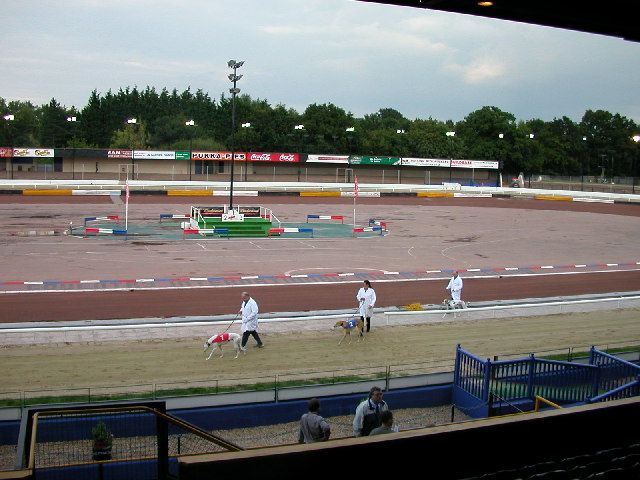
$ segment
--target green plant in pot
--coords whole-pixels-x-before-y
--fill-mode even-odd
[[[92,429],[93,446],[92,455],[93,460],[110,460],[111,458],[112,445],[113,441],[113,436],[106,424],[102,421],[99,421]]]

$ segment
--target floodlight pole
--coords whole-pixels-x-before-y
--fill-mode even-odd
[[[229,210],[233,210],[233,184],[234,180],[235,148],[235,128],[236,120],[235,97],[240,91],[240,89],[236,87],[237,82],[243,76],[236,74],[238,68],[240,68],[244,63],[244,61],[237,62],[231,59],[228,63],[228,67],[233,69],[233,74],[228,75],[229,80],[233,82],[233,88],[229,90],[232,95],[232,120],[231,143],[231,153],[230,186],[229,206]]]

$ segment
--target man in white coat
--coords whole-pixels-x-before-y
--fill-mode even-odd
[[[258,324],[258,306],[254,299],[251,298],[248,292],[242,292],[241,296],[243,301],[242,301],[239,314],[242,314],[242,340],[241,345],[242,349],[245,349],[249,336],[253,336],[257,343],[256,348],[262,348],[263,344],[257,332]]]
[[[450,290],[451,297],[455,303],[460,302],[461,298],[461,291],[463,287],[463,282],[459,275],[457,271],[455,271],[453,276],[450,280],[445,290]]]
[[[376,296],[375,292],[371,287],[369,280],[364,280],[364,286],[360,288],[356,296],[359,303],[359,310],[360,316],[363,321],[366,319],[366,332],[370,332],[370,321],[376,301]]]

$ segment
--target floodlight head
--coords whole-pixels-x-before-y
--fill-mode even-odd
[[[403,129],[397,129],[396,132],[398,134],[404,134],[405,132],[405,130]]]
[[[349,127],[344,131],[349,132],[353,132],[355,131],[355,127]]]
[[[237,63],[236,64],[236,68],[239,68],[243,66],[244,62],[245,61],[241,61]]]
[[[529,136],[528,137],[531,139],[532,139],[536,136],[532,133],[531,133],[527,135]]]
[[[237,65],[236,64],[235,60],[229,60],[228,63],[228,67],[233,68]]]
[[[242,122],[241,127],[246,128],[247,128],[251,127],[251,123],[249,122],[245,122],[247,123],[243,123]]]
[[[185,124],[187,126],[195,126],[195,123],[193,119],[192,120],[186,121]]]
[[[637,143],[640,142],[640,135],[636,134],[637,135],[632,136],[632,140]]]
[[[137,119],[135,118],[131,118],[127,120],[127,123],[130,124],[135,124],[137,123]]]
[[[503,133],[499,133],[498,136],[498,138],[502,139],[504,138],[504,134]]]
[[[446,131],[446,136],[452,137],[455,136],[455,131],[448,131],[447,133]]]
[[[73,116],[70,116],[65,119],[69,122],[75,122],[77,121],[77,117]]]
[[[3,116],[4,120],[9,121],[13,121],[15,120],[15,116],[12,114],[8,114]]]
[[[232,88],[229,90],[232,95],[235,95],[239,93],[240,91],[240,89],[238,88]]]

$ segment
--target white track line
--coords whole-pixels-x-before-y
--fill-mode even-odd
[[[361,283],[363,281],[359,279],[357,280],[325,281],[278,283],[264,283],[221,285],[174,286],[158,287],[135,287],[136,291],[150,290],[148,291],[171,290],[206,289],[270,287],[283,287],[303,285],[332,285]],[[0,291],[0,294],[8,295],[13,294],[63,293],[77,293],[127,291],[132,290],[132,284],[127,284],[127,286],[116,288],[92,289],[66,290],[58,290]],[[530,277],[560,275],[580,275],[596,273],[619,273],[635,271],[640,271],[640,267],[639,269],[606,270],[571,272],[520,273],[506,275],[508,277]],[[449,280],[450,276],[445,277],[402,279],[378,279],[372,280],[376,283],[393,283],[427,281],[436,281],[440,282]],[[505,277],[505,275],[497,274],[490,275],[479,275],[465,278],[469,279],[492,279]],[[354,276],[354,273],[343,273],[336,276],[343,277]],[[90,281],[94,283],[99,281]]]

